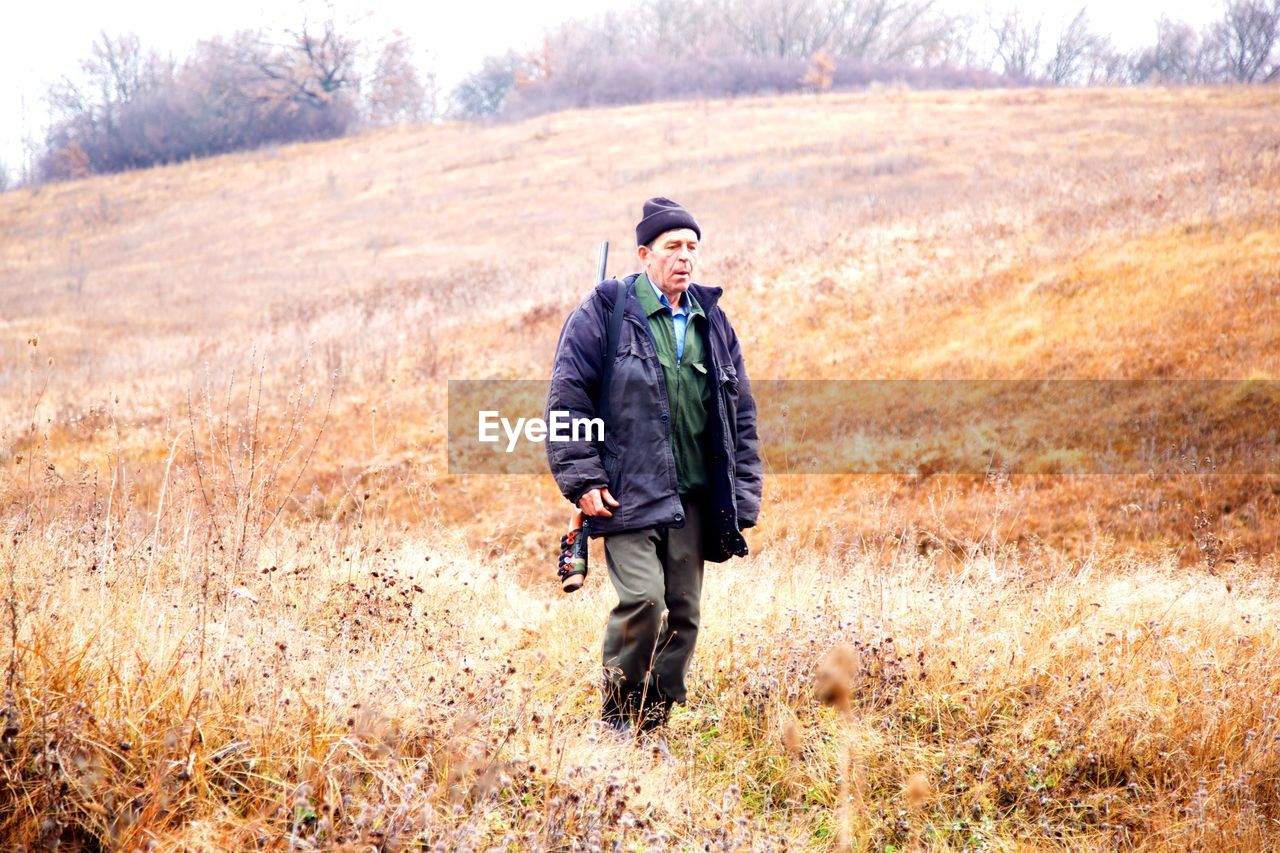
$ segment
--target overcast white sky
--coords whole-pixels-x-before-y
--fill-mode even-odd
[[[321,20],[330,8],[337,20],[350,22],[347,30],[372,41],[397,27],[412,38],[432,64],[446,92],[486,55],[536,44],[543,30],[565,19],[587,15],[609,8],[627,8],[630,0],[541,0],[537,2],[466,0],[459,2],[373,2],[362,0],[223,0],[207,3],[174,3],[170,0],[125,0],[121,3],[98,0],[19,0],[6,11],[0,42],[0,162],[15,170],[21,160],[23,135],[39,139],[47,120],[44,95],[51,83],[74,70],[102,29],[113,35],[136,31],[144,46],[184,58],[196,40],[241,29],[296,26],[305,14]],[[1221,14],[1222,0],[1017,0],[1031,14],[1043,13],[1047,30],[1085,6],[1096,30],[1107,33],[1120,48],[1133,48],[1152,40],[1155,20],[1162,14],[1199,26]],[[1014,0],[975,1],[946,0],[951,8],[980,12],[989,5],[1006,9]]]

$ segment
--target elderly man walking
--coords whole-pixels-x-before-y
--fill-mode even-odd
[[[605,442],[546,442],[550,468],[562,493],[587,515],[587,533],[604,537],[608,574],[619,599],[606,625],[602,654],[604,673],[602,719],[620,732],[656,732],[658,745],[672,704],[686,701],[686,676],[699,629],[704,562],[722,562],[748,553],[741,531],[757,523],[763,484],[754,405],[737,335],[718,302],[722,289],[693,283],[702,229],[687,210],[667,198],[650,198],[636,227],[637,253],[644,272],[601,282],[568,317],[556,348],[547,408],[577,417],[605,416]],[[617,330],[615,351],[606,353],[611,318]],[[613,319],[614,305],[621,298],[622,315]]]

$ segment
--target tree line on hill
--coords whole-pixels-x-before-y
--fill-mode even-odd
[[[1081,12],[1054,28],[1019,7],[980,16],[949,14],[934,0],[636,0],[632,7],[553,27],[537,51],[489,56],[452,91],[442,111],[434,76],[414,63],[412,42],[399,32],[383,42],[364,73],[357,73],[361,46],[330,21],[272,37],[257,31],[202,41],[182,63],[143,49],[136,36],[100,37],[81,66],[80,81],[63,80],[48,93],[54,120],[38,149],[28,179],[35,182],[126,170],[277,143],[330,138],[369,126],[430,121],[445,116],[467,120],[526,117],[555,110],[674,99],[856,88],[877,82],[899,82],[922,89],[1019,85],[1160,85],[1280,82],[1280,0],[1223,0],[1221,16],[1201,29],[1163,17],[1155,23],[1155,41],[1137,51],[1119,51]]]
[[[1201,29],[1163,17],[1155,22],[1155,41],[1139,50],[1121,51],[1091,25],[1084,8],[1057,27],[1017,6],[976,16],[948,13],[934,0],[640,0],[631,9],[564,24],[550,33],[539,51],[491,56],[453,92],[453,110],[463,118],[522,117],[558,109],[634,103],[666,98],[727,97],[746,94],[852,88],[879,81],[934,88],[1004,85],[1161,85],[1277,82],[1280,72],[1280,0],[1224,0],[1220,17]]]
[[[356,128],[436,119],[434,77],[415,66],[411,39],[394,32],[374,55],[372,68],[364,80],[357,72],[360,44],[329,21],[319,25],[306,25],[275,39],[264,32],[244,31],[199,42],[184,62],[144,49],[136,35],[99,35],[75,80],[68,76],[50,89],[48,99],[54,119],[34,159],[34,181],[54,180],[115,172],[280,143],[338,137]]]

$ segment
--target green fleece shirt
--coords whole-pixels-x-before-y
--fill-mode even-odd
[[[711,389],[705,359],[707,322],[706,313],[687,290],[682,297],[682,303],[686,301],[689,312],[682,357],[677,357],[674,322],[670,308],[662,304],[646,274],[641,273],[635,284],[635,292],[646,315],[664,377],[670,408],[668,426],[676,465],[678,491],[683,494],[706,486],[708,482],[706,444]]]

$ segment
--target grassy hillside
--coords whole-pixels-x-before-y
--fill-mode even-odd
[[[405,128],[0,195],[0,493],[7,671],[3,830],[29,843],[216,846],[441,843],[451,847],[645,845],[950,847],[1254,847],[1276,843],[1274,620],[1280,613],[1273,577],[1280,526],[1280,474],[1261,463],[1247,476],[1195,459],[1210,437],[1273,451],[1280,338],[1280,92],[1260,89],[869,93],[648,106],[554,115],[512,125]],[[832,476],[791,475],[784,452],[807,439],[792,410],[762,412],[770,475],[750,560],[712,569],[690,704],[675,720],[674,766],[583,734],[593,712],[598,636],[611,596],[601,570],[573,600],[559,599],[548,566],[567,508],[548,476],[450,476],[445,457],[447,379],[546,377],[561,321],[589,286],[596,243],[612,240],[614,274],[636,269],[629,236],[642,200],[663,193],[695,211],[705,232],[702,282],[721,284],[753,379],[1170,380],[1086,411],[1046,409],[1019,448],[941,409],[909,419],[932,437],[930,456],[909,472]],[[1142,427],[1121,454],[1168,447],[1161,464],[1115,476],[1069,474],[1070,447],[1135,422]],[[818,707],[810,686],[825,652],[850,646],[855,699],[847,714]],[[979,400],[993,422],[1022,415],[1017,395]],[[1174,414],[1185,392],[1203,417],[1193,424]],[[1023,464],[975,471],[973,459],[1022,458]],[[1253,390],[1188,382],[1259,379]]]
[[[252,352],[265,367],[270,417],[308,354],[307,382],[338,372],[335,417],[301,486],[326,518],[358,478],[380,511],[408,519],[407,482],[436,482],[443,462],[442,398],[445,378],[545,377],[560,322],[589,284],[595,243],[612,239],[615,273],[636,267],[627,249],[638,199],[669,192],[697,211],[707,235],[703,280],[727,286],[724,304],[748,341],[752,378],[1274,378],[1278,328],[1255,315],[1276,294],[1276,96],[1268,90],[1074,92],[884,93],[691,104],[557,115],[508,126],[394,130],[321,145],[294,147],[6,195],[1,199],[4,433],[21,443],[36,391],[49,379],[35,418],[63,464],[100,463],[111,442],[111,414],[140,427],[122,434],[121,458],[163,456],[172,443],[189,390],[247,376]],[[1121,518],[1120,506],[1145,503],[1142,486],[1093,483],[1082,505],[1127,546],[1173,548],[1199,556],[1184,530]],[[1248,517],[1224,520],[1238,549],[1256,554],[1275,547],[1274,495],[1263,487],[1228,503]],[[519,544],[499,513],[455,495],[442,509],[450,523],[472,519],[505,550]],[[535,497],[542,528],[560,517],[561,501],[544,479],[487,485]],[[1038,512],[1026,515],[1014,538],[1079,549]],[[152,468],[132,472],[143,499],[154,498],[156,473]],[[933,485],[895,495],[910,505],[936,498]],[[971,540],[980,531],[963,526],[930,535]],[[857,482],[797,487],[864,492]]]

